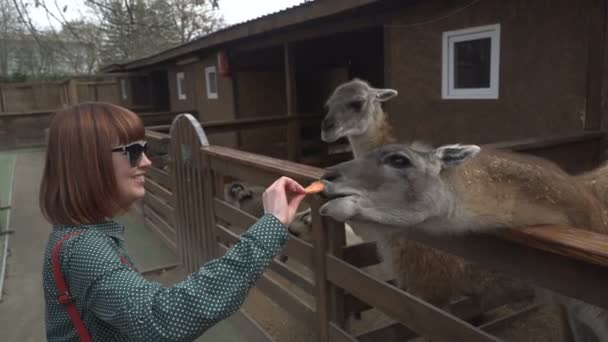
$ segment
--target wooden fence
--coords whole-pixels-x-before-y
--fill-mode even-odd
[[[49,127],[52,116],[56,110],[42,110],[44,111],[20,112],[10,112],[0,113],[0,149],[5,149],[25,147],[32,147],[45,145],[46,129]],[[167,111],[159,112],[149,112],[147,107],[136,107],[134,108],[129,108],[140,116],[145,126],[149,126],[163,124],[171,122],[178,112],[171,112]],[[191,111],[191,113],[196,113],[196,111]]]
[[[498,341],[490,332],[512,315],[477,327],[364,272],[359,268],[379,263],[374,242],[346,246],[343,226],[316,214],[321,204],[320,198],[311,197],[314,240],[311,244],[293,237],[286,247],[286,255],[313,270],[314,278],[310,279],[276,259],[269,268],[314,298],[312,306],[266,273],[256,284],[256,288],[290,313],[304,326],[317,333],[317,341],[375,341],[391,332],[402,338],[423,335],[439,341]],[[146,184],[149,191],[145,202],[146,222],[161,233],[177,253],[188,271],[194,271],[206,261],[223,254],[256,219],[223,201],[221,187],[226,176],[266,186],[283,174],[306,184],[321,177],[323,170],[315,167],[209,144],[201,125],[191,115],[179,115],[171,126],[171,174],[154,169],[150,170]],[[442,239],[417,231],[411,238],[545,288],[603,307],[608,309],[608,294],[603,290],[608,284],[608,237],[590,232],[574,230],[567,227],[536,227],[522,230],[511,230],[495,235],[488,234]],[[349,332],[345,317],[374,307],[395,320],[394,325],[356,336]],[[564,139],[571,143],[599,142],[601,135],[592,133]],[[542,155],[541,149],[550,150],[559,144],[559,140],[544,145],[537,142],[532,148]],[[250,317],[240,322],[252,331],[261,329]],[[266,334],[260,333],[259,340],[269,340]],[[517,149],[516,143],[503,148]],[[598,151],[589,154],[596,159]]]
[[[89,81],[74,79],[67,79],[69,80],[58,82],[50,82],[7,84],[0,84],[0,113],[23,113],[53,111],[74,104],[87,101],[101,101],[115,103],[119,103],[118,90],[116,81],[112,79],[99,81]]]

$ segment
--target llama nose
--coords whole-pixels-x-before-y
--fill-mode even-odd
[[[330,130],[334,128],[335,126],[335,120],[327,118],[325,118],[322,122],[322,130]]]
[[[334,182],[338,180],[342,177],[342,173],[336,170],[328,169],[323,175],[320,179],[329,182]]]

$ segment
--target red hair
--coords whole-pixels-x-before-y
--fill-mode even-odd
[[[83,103],[57,112],[52,119],[49,130],[46,158],[40,190],[40,207],[43,214],[50,223],[73,225],[88,224],[100,222],[113,215],[117,209],[118,190],[114,172],[111,148],[117,145],[125,144],[145,138],[145,129],[139,116],[125,108],[107,103]]]

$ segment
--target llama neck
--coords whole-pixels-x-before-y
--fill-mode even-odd
[[[357,135],[350,135],[348,138],[354,157],[358,157],[378,147],[395,142],[392,132],[392,128],[388,122],[385,114],[380,107],[378,108],[372,117],[367,130],[363,134]]]

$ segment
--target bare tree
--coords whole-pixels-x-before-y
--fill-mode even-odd
[[[24,27],[22,23],[18,18],[18,13],[12,1],[13,0],[0,0],[0,78],[7,78],[11,70],[11,59],[12,55],[15,51],[15,44],[23,35],[24,31]]]
[[[87,0],[86,4],[96,16],[104,33],[101,51],[105,63],[118,62],[129,60],[146,56],[186,42],[218,29],[225,25],[223,19],[216,10],[217,2],[213,1],[191,0]]]
[[[69,6],[59,7],[57,0],[0,0],[0,38],[4,43],[0,45],[0,76],[7,75],[12,71],[27,75],[31,78],[40,78],[51,75],[93,74],[101,64],[121,62],[147,56],[189,41],[225,26],[222,16],[217,12],[218,0],[85,0],[85,7],[93,17],[76,21],[69,21],[64,14]],[[48,22],[47,27],[43,28],[32,20],[30,13],[33,8],[44,9]]]

